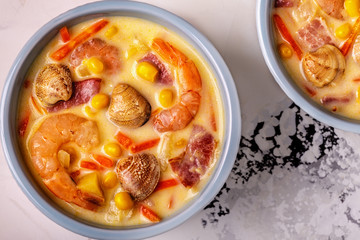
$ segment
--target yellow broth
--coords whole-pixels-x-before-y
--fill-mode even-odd
[[[91,103],[84,104],[54,113],[40,113],[34,105],[40,105],[35,96],[34,90],[34,82],[38,74],[45,65],[57,62],[50,58],[50,54],[63,45],[60,35],[56,36],[43,50],[33,63],[28,73],[21,91],[18,110],[18,121],[20,125],[26,115],[30,114],[24,137],[18,137],[25,161],[41,186],[56,203],[68,212],[88,221],[107,225],[120,226],[137,225],[151,222],[140,213],[138,203],[132,210],[119,210],[114,204],[114,194],[124,190],[119,182],[113,189],[102,188],[105,198],[105,203],[94,212],[66,202],[55,196],[47,189],[33,166],[29,151],[29,140],[43,121],[51,115],[66,113],[73,113],[79,116],[96,121],[100,132],[100,144],[90,152],[107,156],[102,148],[106,143],[116,142],[115,135],[119,131],[127,135],[136,143],[155,138],[160,138],[160,144],[144,151],[155,155],[160,162],[161,168],[160,181],[177,177],[168,163],[168,159],[176,157],[185,150],[186,144],[177,147],[176,143],[183,139],[188,140],[194,124],[201,125],[214,136],[217,143],[214,155],[209,168],[201,178],[199,183],[191,188],[186,188],[181,184],[152,193],[143,203],[150,207],[162,219],[170,216],[178,211],[198,194],[206,184],[220,155],[224,134],[224,117],[222,101],[216,80],[211,69],[196,50],[179,36],[165,27],[142,19],[123,17],[108,17],[109,24],[100,31],[90,38],[100,38],[119,49],[120,55],[121,69],[118,74],[104,76],[91,74],[85,77],[80,76],[75,68],[70,67],[69,56],[65,57],[61,62],[69,67],[74,81],[79,81],[94,77],[102,78],[100,93],[104,93],[110,96],[114,87],[119,83],[127,83],[139,91],[149,102],[153,110],[163,108],[160,104],[158,98],[159,93],[162,89],[171,88],[176,93],[176,83],[170,87],[157,84],[141,79],[136,73],[136,65],[138,60],[151,51],[150,46],[153,38],[161,38],[169,42],[182,52],[196,64],[202,79],[201,102],[198,112],[192,122],[184,129],[173,132],[158,133],[154,130],[151,118],[144,126],[133,129],[117,126],[108,119],[107,108],[97,111],[92,109],[93,114],[88,114],[85,110]],[[82,176],[94,171],[83,169],[79,165],[82,160],[89,160],[89,153],[74,144],[70,143],[63,147],[69,146],[77,151],[77,158],[71,162],[68,173],[81,169]],[[98,20],[94,19],[69,28],[70,35],[73,37]],[[210,119],[211,105],[213,109],[217,127],[216,131],[211,130]],[[106,31],[113,26],[117,26],[118,32],[110,38],[105,36]],[[115,170],[112,168],[106,168],[97,171],[101,181],[107,172]],[[131,155],[130,151],[123,149],[120,159]],[[135,47],[137,51],[129,55],[130,49]],[[119,158],[110,158],[116,162]],[[178,96],[175,94],[175,103]]]

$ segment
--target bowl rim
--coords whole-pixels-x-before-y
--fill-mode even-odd
[[[275,0],[257,0],[256,13],[256,24],[258,39],[263,56],[268,67],[271,73],[280,87],[292,101],[296,103],[303,110],[316,119],[332,127],[351,132],[360,133],[360,120],[351,119],[332,112],[326,109],[316,102],[303,92],[292,79],[279,59],[273,39],[273,26],[270,15],[273,8],[272,4]]]
[[[11,172],[17,183],[30,201],[44,214],[59,225],[75,233],[88,237],[106,239],[139,239],[154,236],[165,232],[178,226],[205,207],[218,193],[227,179],[232,169],[237,153],[241,135],[241,126],[240,105],[236,87],[231,74],[227,66],[219,53],[206,37],[185,20],[166,10],[149,4],[131,1],[105,1],[103,2],[94,2],[79,6],[59,15],[40,28],[27,42],[17,56],[7,76],[2,93],[0,111],[3,120],[0,125],[2,146],[6,160]],[[204,188],[188,207],[159,223],[139,228],[116,229],[108,228],[101,228],[78,221],[68,216],[45,200],[28,178],[26,173],[17,159],[21,159],[16,151],[17,146],[15,120],[16,111],[10,106],[15,97],[18,86],[16,83],[22,83],[23,79],[17,79],[24,63],[36,45],[57,26],[63,26],[65,22],[73,21],[84,16],[112,12],[125,12],[148,15],[161,22],[153,21],[161,25],[167,24],[173,27],[172,31],[176,32],[192,44],[208,62],[217,79],[223,100],[225,116],[225,122],[224,143],[222,153],[219,159],[217,168],[213,171],[212,176]]]

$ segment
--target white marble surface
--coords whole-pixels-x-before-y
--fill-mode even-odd
[[[358,144],[360,136],[329,128],[315,121],[290,102],[270,75],[262,57],[257,39],[255,23],[255,0],[146,0],[145,2],[164,8],[186,19],[207,36],[223,56],[233,75],[241,102],[243,125],[243,137],[236,164],[224,188],[211,205],[179,227],[151,239],[280,239],[357,239],[360,234],[360,191],[357,191],[360,186],[360,166]],[[84,0],[0,0],[0,86],[3,87],[6,76],[18,52],[35,31],[51,19],[63,12],[74,7],[90,1]],[[57,225],[35,208],[18,187],[9,170],[1,149],[0,158],[0,239],[85,239]],[[313,132],[312,136],[305,136],[309,132]]]

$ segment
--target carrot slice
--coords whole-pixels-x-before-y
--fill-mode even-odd
[[[107,168],[113,167],[114,164],[113,160],[110,159],[104,156],[95,154],[92,154],[92,156],[98,163]]]
[[[346,56],[350,50],[353,44],[354,43],[357,36],[360,32],[360,16],[356,21],[354,25],[351,33],[349,37],[344,43],[341,47],[340,50],[343,55]]]
[[[81,161],[80,166],[82,168],[84,168],[92,170],[100,170],[100,168],[96,163],[88,161]]]
[[[154,191],[154,192],[159,191],[163,189],[172,187],[178,185],[179,183],[176,179],[172,178],[173,179],[169,179],[161,181],[160,181]]]
[[[301,49],[291,35],[282,19],[279,15],[275,14],[274,13],[273,17],[275,24],[281,35],[292,47],[294,50],[299,60],[303,59],[302,58],[303,53]]]
[[[120,132],[118,132],[115,137],[118,142],[124,147],[127,149],[133,144],[133,142],[131,138]]]
[[[141,214],[151,221],[152,222],[159,222],[161,219],[155,212],[146,206],[142,204],[140,206],[140,210]]]
[[[90,37],[94,35],[107,25],[110,21],[103,19],[102,19],[90,26],[78,35],[71,40],[66,44],[61,47],[53,53],[51,54],[51,58],[57,61],[59,61],[66,57],[76,46],[83,42]]]
[[[70,35],[66,26],[63,27],[59,30],[60,34],[61,37],[63,42],[68,42],[70,39]]]
[[[151,148],[155,146],[159,143],[160,139],[161,138],[158,138],[150,140],[140,143],[136,144],[132,144],[130,147],[130,151],[133,153],[135,153]]]
[[[170,198],[169,202],[167,207],[169,208],[167,209],[172,209],[174,204],[174,197],[173,194]]]
[[[18,132],[20,137],[24,137],[29,121],[30,116],[30,112],[28,111],[24,117],[19,123],[18,128]]]

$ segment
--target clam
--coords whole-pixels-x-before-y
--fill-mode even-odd
[[[110,107],[109,105],[108,113],[111,121],[112,121],[119,126],[123,126],[132,128],[136,128],[141,126],[145,124],[148,120],[150,116],[151,112],[151,107],[148,101],[134,88],[127,84],[118,84],[114,89],[112,93]]]
[[[304,57],[302,61],[302,65],[303,71],[307,80],[311,82],[318,87],[322,87],[337,79],[339,79],[343,76],[345,69],[345,58],[337,47],[327,44],[313,52],[307,53]]]
[[[154,190],[158,183],[160,176],[160,167],[159,163],[157,159],[154,155],[146,153],[136,154],[136,155],[125,158],[120,159],[117,163],[115,170],[119,180],[125,190],[133,197],[135,201],[141,201],[147,198]]]
[[[46,107],[50,107],[57,102],[62,100],[65,101],[69,100],[72,94],[72,82],[71,73],[68,67],[64,65],[60,64],[47,64],[41,71],[38,75],[35,82],[35,93],[40,102]]]

